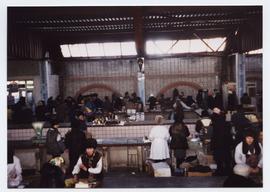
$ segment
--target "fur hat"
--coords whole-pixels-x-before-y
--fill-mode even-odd
[[[51,122],[51,126],[54,127],[54,125],[59,125],[59,121],[56,119],[52,119]]]
[[[256,138],[256,135],[254,131],[250,128],[248,128],[244,133],[244,137],[249,137],[247,136],[251,137]]]
[[[96,139],[90,138],[86,140],[85,145],[85,149],[90,148],[94,148],[95,150],[97,146],[97,142]]]

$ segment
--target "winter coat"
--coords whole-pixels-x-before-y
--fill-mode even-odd
[[[211,139],[211,148],[214,152],[214,153],[218,151],[230,151],[232,145],[232,141],[231,128],[229,124],[225,120],[225,116],[220,114],[220,115],[213,113],[213,115],[211,117],[213,127],[213,131]]]
[[[188,149],[188,145],[186,137],[187,137],[191,134],[190,133],[186,125],[177,123],[177,124],[175,123],[170,127],[169,132],[171,137],[170,148],[173,149]]]
[[[66,147],[69,151],[69,158],[70,164],[69,171],[72,171],[80,155],[84,153],[85,149],[86,137],[84,133],[77,128],[72,128],[72,131],[68,132],[65,136],[65,145]]]

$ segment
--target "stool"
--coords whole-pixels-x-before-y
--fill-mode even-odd
[[[131,139],[127,139],[127,167],[131,168],[135,168],[139,170],[139,165],[138,154],[139,156],[138,148],[133,146],[131,148],[129,145],[134,143],[133,141],[135,140],[135,144],[139,144],[138,139]]]

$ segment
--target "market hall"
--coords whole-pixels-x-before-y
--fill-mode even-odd
[[[262,187],[263,183],[262,140],[263,136],[262,119],[262,6],[130,6],[98,7],[7,7],[7,59],[7,105],[8,119],[7,187],[12,188],[105,188],[205,187]]]

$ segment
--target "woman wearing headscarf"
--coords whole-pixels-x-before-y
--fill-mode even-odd
[[[235,154],[234,156],[236,164],[245,164],[249,165],[251,169],[251,173],[258,173],[263,166],[262,151],[262,146],[257,140],[256,135],[253,130],[250,129],[246,131],[243,141],[238,144],[235,149]]]
[[[168,141],[170,137],[170,135],[168,129],[165,125],[162,125],[164,119],[163,116],[159,115],[158,114],[155,118],[155,122],[159,125],[154,126],[151,130],[149,136],[149,138],[151,142],[150,159],[154,160],[156,162],[164,161],[169,158],[170,158],[169,152]]]

